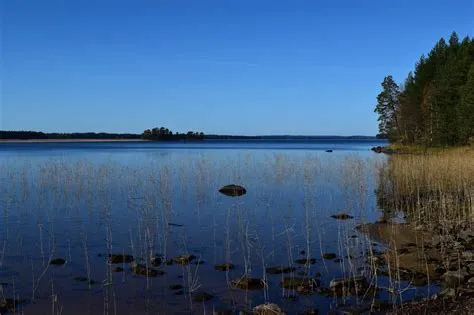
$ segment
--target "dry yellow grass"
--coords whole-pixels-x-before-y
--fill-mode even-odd
[[[389,157],[387,163],[380,171],[378,195],[380,205],[386,209],[390,208],[407,212],[413,219],[417,218],[424,221],[436,220],[441,218],[452,220],[459,219],[464,220],[474,218],[473,200],[474,196],[474,149],[468,148],[458,148],[433,152],[426,154],[395,154]]]

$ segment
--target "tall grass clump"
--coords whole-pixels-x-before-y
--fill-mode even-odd
[[[380,178],[377,191],[377,198],[380,207],[386,211],[404,211],[410,221],[418,221],[438,223],[443,220],[456,221],[465,221],[473,218],[474,210],[473,200],[474,196],[474,149],[459,148],[443,151],[439,151],[431,154],[395,155],[389,157],[386,164],[381,169],[379,174]]]

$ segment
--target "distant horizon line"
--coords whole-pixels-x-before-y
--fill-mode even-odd
[[[208,134],[204,133],[204,137],[233,137],[256,138],[274,138],[278,137],[283,138],[351,138],[355,137],[364,138],[377,138],[377,135],[362,135],[358,134],[352,135],[345,135],[323,134],[307,135],[309,134],[254,134],[250,135],[240,134],[228,134],[210,133]],[[92,131],[82,132],[49,132],[30,130],[0,130],[0,133],[4,132],[5,133],[11,132],[14,133],[19,133],[23,132],[28,133],[40,133],[46,135],[78,135],[93,134],[98,135],[123,136],[127,135],[134,136],[141,136],[143,133],[125,132],[96,132]]]

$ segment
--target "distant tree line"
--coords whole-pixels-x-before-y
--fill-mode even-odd
[[[130,139],[139,139],[142,137],[138,134],[131,134],[127,133],[123,134],[107,133],[95,133],[91,132],[83,133],[46,133],[34,131],[0,131],[0,139],[23,140],[48,139],[95,139],[99,140],[114,139],[122,139],[126,140]]]
[[[154,141],[166,141],[189,140],[204,140],[204,132],[199,132],[189,131],[186,133],[173,132],[167,128],[162,127],[160,128],[146,129],[141,136],[142,139]]]
[[[385,77],[382,83],[382,91],[377,97],[377,103],[375,111],[379,116],[379,137],[386,137],[392,142],[401,142],[405,144],[413,144],[429,146],[450,146],[467,144],[474,133],[474,38],[467,37],[460,41],[457,34],[453,32],[448,42],[441,38],[427,56],[422,55],[416,64],[414,71],[409,73],[403,84],[397,85],[391,76]]]

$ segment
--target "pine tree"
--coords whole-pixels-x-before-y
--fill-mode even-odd
[[[461,96],[460,117],[460,128],[459,126],[460,133],[460,137],[463,142],[468,142],[470,137],[474,136],[474,62],[470,68],[465,85],[461,89]]]
[[[379,134],[385,136],[392,140],[396,140],[399,136],[400,127],[398,121],[399,100],[400,90],[398,86],[394,81],[392,76],[386,76],[381,84],[383,89],[381,93],[377,97],[377,104],[375,108],[374,112],[378,113],[379,117],[378,119],[379,123]]]

